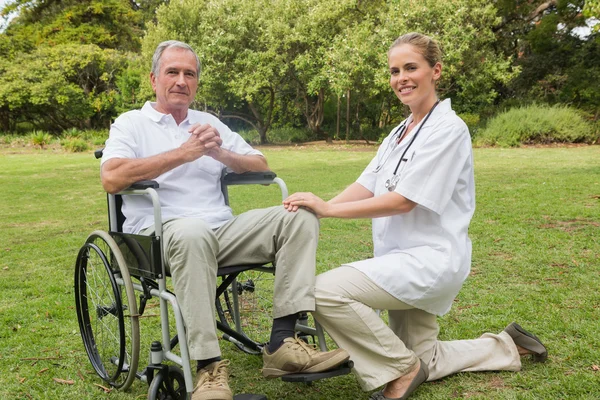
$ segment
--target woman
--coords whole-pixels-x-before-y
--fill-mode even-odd
[[[356,181],[336,197],[327,202],[310,193],[295,193],[284,200],[284,206],[292,212],[301,207],[308,208],[319,217],[354,218],[373,218],[374,258],[348,264],[318,276],[316,287],[317,309],[314,315],[338,345],[348,351],[355,366],[354,370],[363,389],[369,391],[385,384],[384,389],[371,395],[371,399],[405,399],[424,381],[437,379],[460,371],[506,370],[517,371],[521,368],[520,355],[533,354],[536,361],[545,361],[548,352],[539,339],[513,322],[499,335],[485,334],[480,339],[445,342],[437,341],[438,327],[436,316],[448,312],[455,297],[469,273],[471,260],[471,243],[467,232],[475,207],[475,200],[471,141],[467,125],[452,111],[450,100],[438,101],[436,86],[442,72],[440,48],[434,40],[416,32],[399,37],[392,45],[388,54],[391,87],[402,103],[409,106],[412,114],[389,134],[380,147],[376,156]],[[388,309],[389,327],[380,319],[374,309]]]

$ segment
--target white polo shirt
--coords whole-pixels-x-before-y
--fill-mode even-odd
[[[363,272],[381,287],[400,300],[417,308],[439,315],[445,314],[450,308],[470,270],[471,258],[471,242],[468,236],[468,228],[475,209],[475,192],[471,138],[466,124],[456,115],[448,98],[437,106],[404,157],[407,161],[401,163],[398,171],[400,178],[394,191],[418,204],[411,212],[393,216],[373,219],[374,258],[349,264]],[[388,193],[385,183],[392,176],[400,157],[420,127],[416,126],[400,144],[394,147],[393,131],[383,142],[376,156],[356,181],[377,196]],[[373,171],[387,158],[379,172]]]
[[[159,154],[180,147],[190,136],[188,129],[195,123],[209,124],[217,129],[223,141],[222,148],[243,155],[263,155],[260,151],[254,149],[216,117],[208,113],[190,110],[185,120],[178,126],[172,116],[163,114],[155,110],[152,103],[147,102],[142,109],[127,112],[118,117],[112,125],[101,162],[102,164],[112,158],[143,158]],[[225,165],[208,156],[203,156],[196,160],[173,169],[154,179],[159,183],[158,193],[160,198],[163,222],[172,218],[193,217],[201,218],[213,228],[217,228],[233,217],[231,209],[226,205],[221,191],[220,178]],[[153,224],[153,208],[149,196],[124,196],[123,210],[126,220],[123,228],[125,232],[136,233]]]

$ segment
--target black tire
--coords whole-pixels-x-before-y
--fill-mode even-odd
[[[178,367],[169,365],[168,370],[163,370],[155,375],[150,384],[148,392],[148,400],[187,400],[187,395],[184,376],[182,370]]]
[[[263,346],[269,342],[272,320],[274,275],[271,271],[249,270],[239,274],[237,278],[220,297],[217,302],[217,312],[220,322],[254,342],[254,346],[247,346],[242,343],[234,343],[243,351],[250,354],[261,354]],[[239,315],[239,321],[236,323],[236,315]]]
[[[124,260],[118,246],[109,234],[103,231],[94,231],[87,239],[78,254],[75,271],[75,290],[76,310],[82,339],[89,359],[94,369],[102,379],[112,386],[124,390],[130,386],[136,375],[139,357],[139,319],[133,286]]]

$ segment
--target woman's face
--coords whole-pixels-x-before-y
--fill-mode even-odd
[[[391,49],[388,55],[388,59],[390,74],[390,84],[396,95],[402,103],[407,105],[412,108],[422,105],[428,105],[428,101],[434,101],[437,97],[435,90],[435,83],[440,77],[442,68],[440,63],[436,63],[432,68],[428,63],[422,54],[413,45],[407,44],[402,44]]]

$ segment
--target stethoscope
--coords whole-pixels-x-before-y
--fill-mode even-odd
[[[394,170],[392,177],[386,180],[385,187],[390,192],[394,191],[401,176],[397,174],[402,161],[407,161],[409,160],[404,158],[406,154],[414,142],[421,130],[436,107],[439,103],[438,99],[423,120],[418,129],[412,137],[408,145],[402,154]],[[393,133],[390,144],[382,156],[382,160],[377,166],[373,172],[377,173],[381,170],[399,143],[407,128],[406,124],[408,120],[407,120]]]

